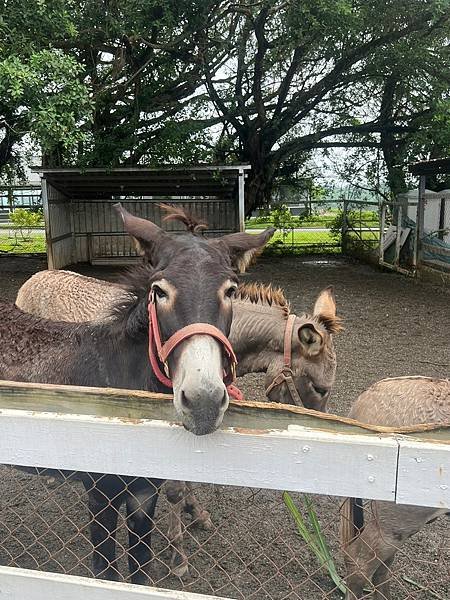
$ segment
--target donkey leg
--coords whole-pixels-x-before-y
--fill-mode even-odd
[[[170,504],[169,511],[169,520],[168,537],[172,553],[170,564],[171,572],[178,577],[182,577],[188,574],[188,559],[184,549],[183,538],[183,526],[181,517],[184,504],[186,490],[186,486],[185,482],[177,481],[167,481],[165,491],[167,500]]]
[[[149,573],[150,563],[152,558],[151,541],[151,535],[154,528],[154,517],[161,480],[137,478],[128,485],[126,498],[127,522],[129,533],[129,543],[128,558],[130,574],[132,584],[147,585],[151,583]]]
[[[191,514],[192,518],[192,523],[205,530],[210,530],[214,527],[209,512],[203,508],[199,501],[195,495],[191,482],[185,482],[186,491],[185,500],[185,511]]]
[[[384,544],[382,562],[375,572],[372,579],[375,589],[373,600],[391,600],[390,583],[392,576],[390,568],[398,549],[413,535],[426,525],[445,513],[443,509],[437,509],[404,505],[396,505],[391,503],[377,502],[379,536],[383,538]]]
[[[96,578],[111,580],[116,581],[119,579],[119,571],[116,565],[116,542],[115,538],[117,527],[118,516],[121,502],[120,498],[116,497],[112,500],[103,492],[94,487],[89,490],[85,484],[88,492],[88,504],[90,516],[90,529],[91,541],[94,547],[93,554],[93,573]]]
[[[396,548],[393,548],[393,554],[390,558],[386,558],[383,563],[378,568],[375,572],[372,578],[375,589],[373,596],[373,600],[391,600],[390,580],[391,578],[391,566],[394,560]]]
[[[367,512],[364,527],[345,549],[346,581],[347,589],[346,600],[357,600],[368,597],[367,590],[371,590],[373,585],[373,578],[378,569],[382,569],[385,563],[395,555],[396,548],[385,538],[379,517],[379,509],[382,503],[370,503],[372,514],[369,521]]]
[[[390,588],[388,577],[388,569],[398,549],[404,544],[407,539],[416,533],[426,524],[443,513],[442,509],[437,510],[432,508],[401,505],[397,505],[387,502],[371,502],[374,517],[365,526],[362,532],[347,548],[346,564],[349,575],[347,579],[347,585],[351,593],[347,599],[363,597],[363,587],[369,587],[372,583],[377,585],[377,600],[389,598]]]
[[[362,536],[367,529],[367,525],[364,530],[346,549],[345,559],[346,571],[346,578],[345,578],[347,589],[346,600],[357,600],[368,597],[368,594],[363,590],[372,588],[372,578],[374,573],[381,564],[376,555],[376,553],[372,547]]]

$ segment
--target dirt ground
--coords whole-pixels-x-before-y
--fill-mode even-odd
[[[381,378],[400,375],[422,375],[449,377],[450,363],[450,295],[448,291],[340,258],[324,257],[263,258],[244,279],[270,282],[283,288],[295,313],[311,308],[318,293],[329,284],[334,285],[339,315],[344,319],[345,331],[335,338],[339,369],[329,411],[345,415],[359,393]],[[333,584],[299,536],[278,492],[273,492],[205,485],[198,489],[199,497],[210,512],[215,528],[208,532],[189,527],[186,533],[191,572],[183,581],[168,574],[166,565],[170,556],[164,535],[168,505],[162,497],[159,503],[153,544],[156,554],[150,571],[156,585],[237,598],[310,600],[340,597]],[[90,567],[86,508],[80,485],[66,483],[51,489],[38,477],[2,466],[0,481],[0,563],[87,575]],[[393,570],[393,599],[422,598],[450,599],[450,519],[444,517],[423,529],[399,552]],[[20,285],[35,272],[47,267],[42,259],[0,257],[0,300],[13,301]],[[338,547],[337,517],[339,498],[316,497],[315,506],[338,568],[343,573]],[[238,382],[248,399],[264,399],[260,375],[249,375]],[[78,269],[83,273],[113,280],[117,270],[86,267]],[[118,531],[120,564],[124,577],[127,572],[124,557],[125,527]],[[302,503],[302,495],[293,495],[297,502]]]

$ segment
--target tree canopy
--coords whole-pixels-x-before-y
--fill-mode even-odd
[[[358,2],[327,0],[293,0],[289,2],[268,0],[250,5],[230,5],[229,25],[221,21],[221,35],[233,49],[230,70],[220,81],[209,70],[209,56],[206,50],[204,61],[204,75],[209,95],[227,128],[226,148],[251,164],[253,169],[248,193],[249,209],[270,195],[273,183],[281,167],[285,173],[290,166],[294,172],[312,150],[339,147],[381,147],[392,170],[406,136],[422,130],[442,108],[448,82],[441,76],[443,64],[448,64],[448,34],[449,4],[440,2],[365,0]]]
[[[199,0],[132,0],[112,1],[10,0],[0,28],[6,42],[0,50],[0,118],[5,134],[0,144],[0,163],[24,132],[29,132],[42,146],[52,164],[74,161],[83,165],[152,164],[163,162],[233,161],[248,162],[253,166],[247,186],[247,211],[269,199],[276,181],[297,174],[312,152],[336,148],[380,149],[386,165],[388,183],[395,192],[405,186],[405,163],[414,156],[433,156],[449,149],[449,0],[259,0],[255,2]]]
[[[73,152],[83,135],[79,128],[80,122],[88,120],[91,108],[88,89],[80,79],[81,67],[76,60],[52,46],[59,40],[69,39],[74,33],[74,26],[70,16],[70,5],[63,1],[56,0],[48,4],[23,0],[4,3],[0,24],[0,173],[8,167],[12,168],[20,163],[19,146],[26,135],[41,146],[43,154],[60,145],[67,153]]]

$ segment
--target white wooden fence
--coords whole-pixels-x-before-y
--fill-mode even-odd
[[[450,508],[450,430],[446,428],[413,434],[370,431],[346,420],[312,413],[296,408],[284,409],[256,403],[246,403],[230,407],[223,428],[211,435],[198,438],[185,431],[176,421],[172,406],[165,398],[127,391],[0,382],[0,463],[4,464],[174,479],[240,486],[385,500],[403,504]],[[49,598],[69,600],[80,598],[130,600],[139,598],[190,600],[214,597],[184,592],[170,591],[6,567],[0,567],[0,599],[17,600],[42,600]]]

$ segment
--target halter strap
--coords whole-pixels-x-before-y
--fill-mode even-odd
[[[284,338],[284,365],[289,368],[291,368],[292,358],[292,338],[296,315],[291,313],[288,317],[286,324]]]
[[[290,314],[287,320],[284,335],[284,351],[283,355],[284,363],[282,370],[275,377],[266,389],[266,396],[276,387],[285,383],[290,394],[292,400],[295,405],[303,407],[304,406],[293,379],[292,364],[292,339],[296,316],[295,314]]]
[[[212,325],[207,323],[195,323],[184,327],[177,331],[163,344],[161,338],[156,308],[155,294],[152,290],[149,295],[148,311],[149,317],[149,344],[148,348],[149,356],[149,360],[153,370],[160,383],[169,388],[173,387],[168,370],[167,361],[170,355],[179,344],[188,338],[194,335],[208,335],[219,341],[226,355],[228,364],[223,376],[224,383],[226,384],[229,395],[237,400],[243,400],[242,392],[238,388],[232,384],[236,376],[236,370],[237,360],[231,344],[228,339],[219,329]],[[159,362],[164,366],[165,373],[162,372]]]

